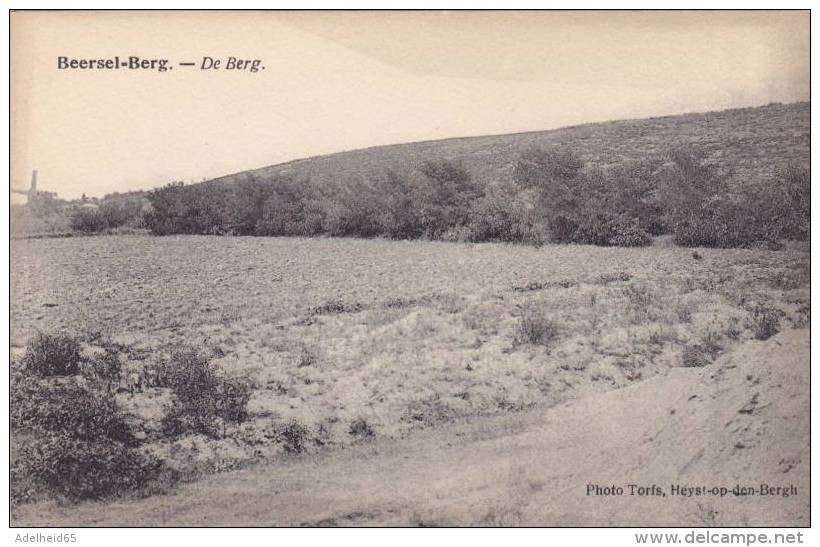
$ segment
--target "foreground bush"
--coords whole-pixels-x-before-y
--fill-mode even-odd
[[[129,424],[117,405],[111,392],[87,387],[78,377],[62,378],[42,378],[30,375],[28,370],[14,367],[12,372],[10,387],[10,424],[15,448],[10,467],[12,503],[18,503],[39,495],[55,496],[72,501],[101,498],[140,490],[160,475],[163,466],[157,459],[141,454],[137,448],[138,442]]]
[[[24,444],[17,459],[12,464],[12,476],[18,480],[28,482],[51,493],[70,501],[93,500],[143,490],[163,472],[163,465],[154,457],[139,453],[134,449],[106,438],[94,440],[77,438],[67,433],[58,434],[38,438],[32,442]],[[27,493],[18,491],[18,497]]]
[[[97,385],[99,388],[109,392],[115,392],[119,389],[122,373],[122,364],[117,353],[107,350],[103,353],[92,357],[84,361],[80,367],[80,371],[81,375]]]
[[[80,384],[75,378],[67,379],[40,379],[17,374],[13,376],[10,388],[10,422],[13,429],[38,435],[65,434],[77,439],[94,440],[105,438],[131,447],[136,444],[130,428],[116,404],[113,394],[106,391],[90,389]]]
[[[43,377],[71,375],[77,374],[82,360],[80,343],[77,339],[65,334],[53,334],[38,333],[33,339],[28,342],[22,362],[23,367],[30,373]]]
[[[163,433],[172,436],[178,436],[190,432],[200,433],[216,438],[224,435],[227,423],[240,423],[247,420],[248,415],[246,407],[251,395],[250,386],[238,379],[227,376],[213,365],[207,357],[195,350],[187,349],[175,352],[162,368],[163,373],[158,379],[164,386],[172,389],[174,397],[162,421]]]

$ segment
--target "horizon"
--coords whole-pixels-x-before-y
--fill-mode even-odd
[[[140,187],[118,190],[100,195],[91,195],[84,193],[87,199],[102,199],[109,195],[116,194],[125,194],[135,192],[147,192],[173,182],[182,182],[186,185],[197,184],[234,176],[247,172],[263,169],[287,165],[291,163],[310,160],[316,158],[379,148],[466,139],[475,139],[508,136],[556,131],[591,125],[645,120],[670,117],[717,113],[737,110],[763,108],[775,105],[788,106],[802,104],[810,104],[810,100],[785,103],[771,102],[766,104],[741,106],[718,110],[698,111],[664,114],[640,118],[624,118],[586,122],[552,128],[529,130],[510,133],[492,133],[477,135],[468,135],[381,144],[346,150],[340,150],[323,154],[293,158],[277,163],[250,167],[236,171],[198,180],[185,181],[176,179],[151,187]],[[82,195],[70,198],[66,198],[58,194],[57,198],[69,201],[81,200]],[[38,173],[38,191],[50,192],[50,189],[41,187],[39,170]],[[28,188],[29,184],[12,186],[17,190],[23,190]],[[20,202],[11,205],[25,204],[25,198]]]
[[[12,15],[12,188],[27,188],[31,169],[39,170],[38,187],[66,199],[152,189],[176,180],[192,183],[293,161],[375,147],[433,141],[545,131],[581,125],[784,104],[809,102],[807,12],[741,12],[494,13],[472,12],[353,13],[226,13],[210,18],[187,12],[165,15],[148,48],[143,37],[151,12],[97,13],[81,21],[73,12],[34,14],[19,11]],[[227,56],[229,50],[262,60],[269,70],[256,73],[113,74],[60,72],[53,67],[55,55],[96,58],[125,53],[190,58],[200,55]],[[643,46],[649,36],[666,46],[647,52]],[[617,54],[601,55],[601,45],[609,38]],[[334,85],[317,85],[317,73]],[[19,61],[35,52],[29,63]]]

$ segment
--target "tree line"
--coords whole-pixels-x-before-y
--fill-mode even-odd
[[[707,162],[692,149],[676,149],[661,157],[603,167],[585,164],[574,151],[558,149],[531,149],[521,154],[514,166],[512,180],[481,184],[457,161],[429,161],[409,174],[388,170],[378,177],[349,184],[320,185],[292,176],[282,175],[264,179],[250,174],[235,183],[170,184],[147,194],[153,209],[143,216],[144,224],[156,235],[191,234],[271,236],[337,236],[484,242],[495,241],[535,244],[551,242],[620,246],[649,245],[652,235],[673,234],[676,242],[685,246],[744,247],[761,244],[774,245],[782,239],[808,240],[810,221],[810,187],[808,170],[795,165],[772,173],[768,180],[749,182],[735,180]]]

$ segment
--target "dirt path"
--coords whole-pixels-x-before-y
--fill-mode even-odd
[[[15,512],[13,524],[29,526],[104,525],[168,526],[393,525],[482,525],[783,526],[809,525],[809,330],[788,330],[765,342],[749,341],[704,369],[677,369],[624,389],[568,402],[561,406],[488,419],[476,419],[420,433],[396,442],[376,442],[342,451],[276,463],[220,475],[176,489],[170,494],[141,500],[62,507],[51,504],[26,505]],[[737,484],[759,488],[761,484],[797,488],[796,495],[701,496],[687,497],[672,495],[672,485],[734,488]],[[588,484],[623,487],[621,496],[587,496]],[[628,485],[659,486],[666,496],[631,496]]]

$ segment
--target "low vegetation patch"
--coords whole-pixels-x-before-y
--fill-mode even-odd
[[[765,305],[757,304],[751,309],[750,326],[754,336],[758,340],[766,340],[779,332],[780,326],[780,318],[781,312],[774,308]]]
[[[164,380],[173,393],[173,401],[167,409],[162,421],[162,428],[164,433],[171,436],[177,436],[190,432],[196,432],[215,438],[224,436],[227,425],[231,423],[240,423],[246,420],[248,415],[246,406],[250,398],[250,386],[242,380],[225,375],[215,367],[207,356],[194,349],[183,349],[172,354],[167,367],[168,375]]]
[[[569,280],[561,280],[557,281],[549,281],[545,282],[535,281],[530,282],[524,285],[519,285],[513,286],[513,292],[531,292],[538,291],[550,288],[563,288],[565,289],[577,286],[576,282]]]
[[[350,313],[355,313],[364,309],[360,303],[348,303],[339,297],[335,299],[329,300],[318,306],[311,308],[310,313],[313,315],[326,315]]]
[[[630,284],[623,288],[623,293],[627,300],[632,311],[643,318],[648,314],[649,310],[653,303],[655,297],[653,291],[644,285]]]
[[[348,432],[351,436],[358,439],[366,439],[375,436],[374,430],[365,418],[359,418],[351,422]]]
[[[681,357],[681,366],[688,368],[697,368],[706,366],[710,362],[710,358],[707,352],[699,345],[687,345],[683,350]]]
[[[599,276],[599,280],[602,285],[606,285],[617,282],[624,282],[628,281],[632,279],[632,275],[627,272],[621,271],[617,272],[602,274]]]
[[[538,311],[529,310],[520,318],[516,329],[515,338],[515,344],[525,344],[540,345],[548,347],[552,345],[558,338],[560,333],[558,326],[554,321]]]
[[[84,361],[80,368],[80,374],[88,380],[96,385],[99,389],[109,392],[115,392],[119,390],[122,378],[122,363],[117,352],[107,349],[101,354],[96,355]]]
[[[281,444],[285,451],[292,454],[296,454],[304,452],[307,448],[309,437],[309,431],[307,427],[295,420],[292,420],[281,426],[277,432],[276,439]]]
[[[80,342],[76,338],[64,333],[53,334],[37,333],[33,339],[28,343],[26,351],[21,364],[29,373],[43,377],[73,375],[78,373],[82,359]]]

